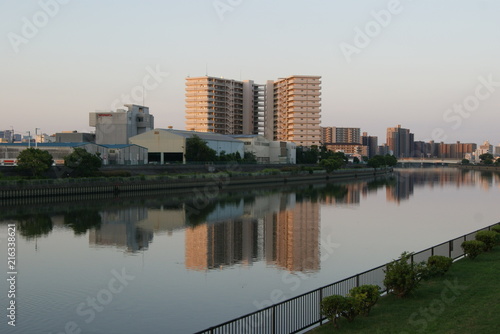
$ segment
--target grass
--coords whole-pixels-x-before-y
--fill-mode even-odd
[[[396,333],[400,334],[409,333],[447,333],[451,334],[468,333],[494,334],[499,333],[500,321],[500,247],[496,246],[491,252],[481,254],[474,261],[466,258],[453,263],[452,267],[444,276],[423,282],[411,297],[399,299],[391,295],[380,298],[368,317],[358,316],[353,322],[349,323],[343,318],[338,322],[340,328],[336,329],[329,323],[316,328],[309,332],[314,334],[327,333]]]

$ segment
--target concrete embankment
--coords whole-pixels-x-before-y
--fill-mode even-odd
[[[496,172],[500,172],[500,167],[495,166],[481,165],[456,165],[456,167],[462,169],[467,170],[486,171]]]
[[[225,173],[207,174],[191,176],[163,176],[147,177],[141,176],[129,177],[77,179],[4,181],[0,182],[0,199],[15,198],[64,196],[107,193],[137,192],[154,191],[190,191],[195,188],[213,187],[222,188],[237,188],[254,187],[260,184],[276,184],[277,186],[281,184],[317,182],[326,182],[334,180],[369,177],[390,173],[392,169],[350,169],[336,171],[332,173],[305,173],[301,174],[293,173],[280,173],[268,175],[264,174],[250,175]]]

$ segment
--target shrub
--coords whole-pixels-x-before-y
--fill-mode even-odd
[[[338,328],[337,320],[341,316],[347,319],[347,321],[352,322],[356,316],[360,314],[364,304],[367,297],[367,293],[358,293],[358,294],[346,297],[338,295],[334,295],[324,298],[321,302],[321,313],[329,318],[335,328]]]
[[[280,170],[279,169],[271,168],[266,168],[261,171],[262,173],[266,173],[274,175],[276,175],[280,174]]]
[[[386,277],[385,275],[384,284],[388,291],[401,298],[406,296],[412,292],[413,290],[417,288],[425,273],[425,267],[424,262],[416,263],[412,263],[411,260],[412,253],[403,252],[398,260],[395,260],[387,265],[387,269],[385,271]]]
[[[427,263],[427,274],[430,276],[438,276],[443,275],[448,271],[452,264],[452,259],[447,257],[443,256],[434,255],[434,256],[429,257]]]
[[[489,251],[493,248],[497,241],[497,232],[491,231],[480,231],[476,233],[475,239],[479,241],[482,241],[485,245],[485,251]]]
[[[496,225],[492,227],[491,230],[495,232],[500,233],[500,225]]]
[[[345,306],[345,297],[338,295],[333,295],[325,298],[321,302],[321,313],[329,319],[332,323],[335,328],[338,328],[337,320]]]
[[[351,323],[355,318],[355,317],[361,313],[365,304],[367,297],[367,293],[360,293],[352,296],[346,296],[344,302],[344,307],[342,311],[341,310],[341,315],[345,318]]]
[[[361,302],[360,309],[360,314],[368,315],[371,309],[375,304],[377,302],[380,295],[380,287],[376,285],[363,285],[358,287],[352,288],[349,293],[349,296],[353,297],[356,296],[364,296],[364,298]]]
[[[465,255],[471,259],[473,259],[483,252],[484,252],[485,246],[484,242],[477,240],[471,240],[469,241],[464,241],[461,245]]]
[[[496,238],[496,243],[499,244],[500,244],[500,225],[496,225],[492,227],[491,230],[492,231],[497,233]]]

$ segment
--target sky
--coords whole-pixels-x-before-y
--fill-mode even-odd
[[[495,145],[499,144],[500,104],[500,1],[496,0],[307,0],[202,0],[178,1],[89,0],[83,1],[67,0],[13,1],[0,0],[0,95],[1,101],[0,130],[14,129],[17,134],[38,131],[50,134],[63,131],[91,131],[88,121],[90,112],[98,110],[115,110],[128,103],[146,104],[155,118],[155,127],[184,129],[185,77],[206,75],[263,83],[292,75],[322,75],[322,99],[321,126],[358,127],[379,139],[379,145],[386,141],[386,128],[401,125],[415,134],[415,140],[481,143],[486,140]]]

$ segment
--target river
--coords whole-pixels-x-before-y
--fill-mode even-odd
[[[192,333],[388,262],[404,251],[418,251],[499,221],[498,202],[500,175],[490,172],[466,171],[450,168],[423,168],[419,169],[396,169],[392,175],[362,180],[287,186],[255,186],[254,190],[245,189],[179,196],[159,192],[142,195],[123,195],[91,199],[71,198],[62,202],[0,203],[0,247],[7,250],[8,224],[16,225],[16,273],[15,298],[7,298],[9,287],[6,279],[0,280],[1,308],[0,333],[92,333],[96,334],[129,333]],[[7,325],[8,301],[15,300],[16,327]],[[0,262],[1,271],[7,279],[7,254]]]

